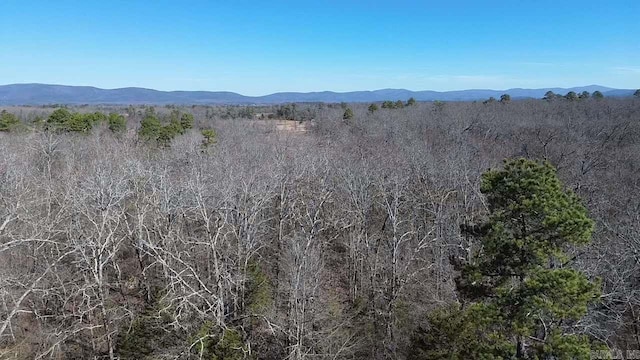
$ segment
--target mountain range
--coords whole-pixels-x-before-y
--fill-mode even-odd
[[[152,105],[175,104],[185,105],[208,104],[272,104],[296,102],[323,102],[327,103],[346,102],[376,102],[388,100],[406,100],[412,97],[418,101],[463,101],[484,100],[490,97],[499,98],[503,94],[509,94],[512,99],[527,98],[541,98],[548,91],[563,95],[570,91],[578,93],[600,91],[607,97],[631,96],[635,90],[623,89],[615,89],[597,85],[568,88],[550,88],[530,89],[516,88],[504,90],[475,89],[454,91],[412,91],[404,89],[386,89],[371,91],[333,92],[329,91],[319,92],[283,92],[262,96],[247,96],[232,92],[214,91],[163,91],[133,87],[113,89],[104,89],[87,86],[75,86],[40,84],[10,84],[0,86],[0,105],[92,104],[148,104]]]

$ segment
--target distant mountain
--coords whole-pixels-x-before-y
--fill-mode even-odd
[[[388,100],[406,100],[412,97],[419,101],[462,101],[483,100],[491,97],[498,98],[503,94],[509,94],[513,99],[524,98],[541,98],[549,90],[561,95],[571,91],[578,93],[585,91],[591,92],[600,91],[606,96],[631,96],[635,90],[616,89],[595,85],[567,88],[522,89],[518,88],[503,90],[476,89],[444,92],[430,91],[413,91],[402,89],[387,89],[371,91],[342,92],[342,93],[328,91],[303,93],[297,92],[285,92],[253,97],[230,92],[188,91],[163,91],[141,88],[102,89],[93,87],[38,84],[13,84],[9,85],[0,85],[0,105],[35,105],[58,104],[178,104],[186,105],[201,104],[272,104],[294,102],[376,102]]]

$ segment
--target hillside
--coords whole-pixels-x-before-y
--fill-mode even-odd
[[[217,91],[163,91],[133,87],[114,89],[102,89],[94,87],[39,84],[12,84],[8,85],[0,85],[0,105],[35,105],[58,104],[176,104],[188,105],[195,104],[272,104],[296,102],[374,102],[388,100],[405,100],[412,97],[419,101],[467,101],[482,100],[492,97],[498,98],[507,92],[513,98],[541,98],[548,90],[562,95],[570,91],[579,93],[583,91],[593,92],[597,90],[608,96],[631,96],[634,90],[616,89],[595,85],[570,88],[557,88],[492,90],[476,89],[440,92],[434,91],[413,91],[402,89],[386,89],[371,91],[337,92],[328,91],[303,93],[299,92],[284,92],[254,97],[231,92]]]

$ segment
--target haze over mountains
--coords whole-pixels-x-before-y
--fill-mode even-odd
[[[513,99],[524,98],[541,98],[549,90],[563,95],[570,91],[578,93],[585,91],[591,92],[600,91],[607,97],[618,96],[631,96],[635,90],[623,89],[615,89],[597,85],[593,85],[570,88],[557,88],[492,90],[478,89],[439,92],[435,91],[413,91],[402,89],[386,89],[371,91],[337,92],[326,91],[322,92],[283,92],[260,96],[245,96],[234,92],[216,91],[163,91],[134,87],[114,89],[102,89],[94,87],[39,84],[12,84],[8,85],[0,85],[0,105],[36,105],[59,104],[87,104],[91,105],[104,104],[179,104],[183,105],[196,104],[271,104],[295,102],[375,102],[389,100],[405,100],[412,97],[419,101],[464,101],[483,100],[492,97],[498,98],[503,94],[509,94]]]

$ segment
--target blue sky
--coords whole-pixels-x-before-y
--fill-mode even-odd
[[[0,0],[0,84],[38,82],[111,88],[136,86],[167,90],[227,90],[249,95],[260,95],[281,91],[342,91],[405,88],[413,90],[450,90],[474,88],[505,89],[515,87],[565,87],[595,84],[621,88],[640,88],[640,1],[562,1],[402,1],[208,1],[130,0],[126,1]]]

